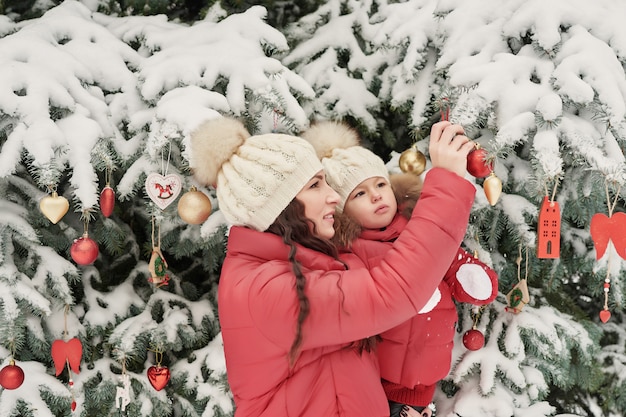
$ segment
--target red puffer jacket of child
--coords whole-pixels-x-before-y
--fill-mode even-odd
[[[283,243],[281,237],[240,227],[231,227],[218,290],[218,306],[229,384],[234,397],[237,417],[384,417],[390,413],[381,383],[376,357],[369,353],[358,354],[352,342],[381,333],[416,315],[425,305],[449,266],[464,235],[475,193],[474,185],[454,174],[441,168],[430,171],[418,205],[424,208],[417,211],[378,267],[368,270],[353,254],[344,259],[349,267],[319,252],[298,246],[297,256],[306,279],[305,291],[310,301],[310,314],[304,322],[302,347],[293,367],[289,366],[288,353],[294,339],[299,308],[294,286],[295,280],[288,257],[289,248]]]
[[[377,347],[383,383],[388,399],[402,403],[426,407],[432,400],[436,383],[448,375],[451,365],[451,357],[456,324],[458,317],[455,301],[483,305],[493,301],[497,295],[498,287],[498,278],[496,272],[464,250],[459,248],[455,257],[439,286],[429,301],[419,314],[404,323],[381,334],[382,340]],[[408,220],[399,213],[385,230],[364,230],[359,238],[353,242],[352,250],[371,267],[379,264],[395,239],[406,226]]]

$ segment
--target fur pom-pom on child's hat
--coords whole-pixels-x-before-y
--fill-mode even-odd
[[[219,207],[228,222],[233,225],[247,226],[259,231],[265,231],[276,219],[308,181],[323,168],[311,144],[300,138],[284,134],[275,133],[251,136],[240,121],[229,118],[219,118],[206,121],[191,133],[191,158],[190,165],[197,180],[202,184],[215,186]]]
[[[345,204],[351,192],[364,180],[374,177],[382,177],[389,180],[389,174],[383,160],[371,151],[360,145],[360,139],[356,130],[344,123],[332,121],[322,121],[314,124],[300,135],[310,142],[313,146],[324,167],[327,182],[340,195],[341,199],[337,207],[338,212],[342,212]]]

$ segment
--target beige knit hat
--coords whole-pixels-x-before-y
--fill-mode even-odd
[[[265,231],[275,220],[307,182],[323,168],[311,145],[303,139],[288,135],[275,133],[251,136],[241,122],[231,118],[220,118],[206,121],[191,133],[191,158],[190,165],[197,180],[204,185],[214,185],[220,209],[229,223],[233,225],[247,226],[260,231]]]
[[[360,139],[356,130],[344,123],[329,121],[314,123],[308,130],[303,132],[301,136],[310,142],[313,146],[324,167],[327,181],[332,188],[340,194],[341,200],[337,207],[338,212],[342,212],[348,197],[355,187],[363,181],[373,177],[382,177],[389,180],[389,174],[384,162],[380,157],[364,147],[359,145]]]

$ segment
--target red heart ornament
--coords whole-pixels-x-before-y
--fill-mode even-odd
[[[55,340],[52,344],[51,353],[55,367],[56,375],[60,375],[67,362],[68,363],[72,371],[77,374],[80,372],[80,365],[82,357],[82,342],[77,338],[73,338],[68,341],[60,340]]]
[[[590,233],[596,249],[596,259],[598,260],[604,255],[608,245],[609,240],[611,240],[619,256],[626,260],[626,213],[618,212],[609,217],[601,213],[593,215],[590,224]]]
[[[603,310],[601,311],[600,311],[599,315],[602,322],[605,323],[610,319],[611,315],[611,314],[609,310]]]
[[[147,375],[150,383],[154,388],[155,390],[159,391],[163,389],[167,384],[171,376],[168,367],[164,366],[154,366],[149,367],[147,371]]]

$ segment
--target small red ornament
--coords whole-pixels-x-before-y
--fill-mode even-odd
[[[158,391],[162,390],[167,384],[171,376],[168,367],[164,366],[157,365],[153,365],[148,368],[147,373],[148,378],[151,385]]]
[[[610,319],[611,315],[610,311],[608,310],[603,310],[599,312],[600,320],[604,323],[605,323]]]
[[[77,264],[82,265],[88,265],[94,262],[98,256],[99,252],[98,244],[85,233],[82,237],[75,239],[70,249],[70,253],[72,258]]]
[[[548,259],[559,258],[560,254],[560,234],[561,220],[559,203],[555,201],[550,201],[548,196],[545,195],[539,212],[538,221],[538,229],[537,236],[538,240],[537,247],[537,257],[543,259]]]
[[[51,354],[55,366],[56,376],[60,375],[66,365],[67,364],[74,373],[78,374],[80,371],[80,365],[82,358],[82,342],[77,338],[73,338],[67,341],[58,339],[53,342],[51,348]]]
[[[74,411],[75,411],[76,407],[76,405],[77,405],[75,400],[73,400],[71,404],[71,410]]]
[[[488,152],[478,144],[476,144],[475,149],[470,152],[467,157],[467,171],[473,176],[477,178],[483,178],[488,176],[493,170],[493,161],[488,161]]]
[[[463,343],[466,348],[473,351],[481,349],[484,345],[484,335],[477,329],[473,328],[465,332],[463,336]]]
[[[0,385],[4,388],[10,390],[16,389],[21,386],[24,380],[25,376],[23,370],[19,366],[15,365],[15,361],[11,359],[8,365],[3,368],[0,372]]]
[[[626,214],[622,212],[618,212],[608,216],[602,213],[598,213],[592,216],[590,224],[590,232],[596,251],[596,259],[599,260],[604,255],[608,245],[609,240],[612,242],[619,256],[626,260]]]
[[[103,215],[108,218],[112,213],[114,208],[115,202],[115,191],[107,184],[101,192],[100,197],[100,208]]]

